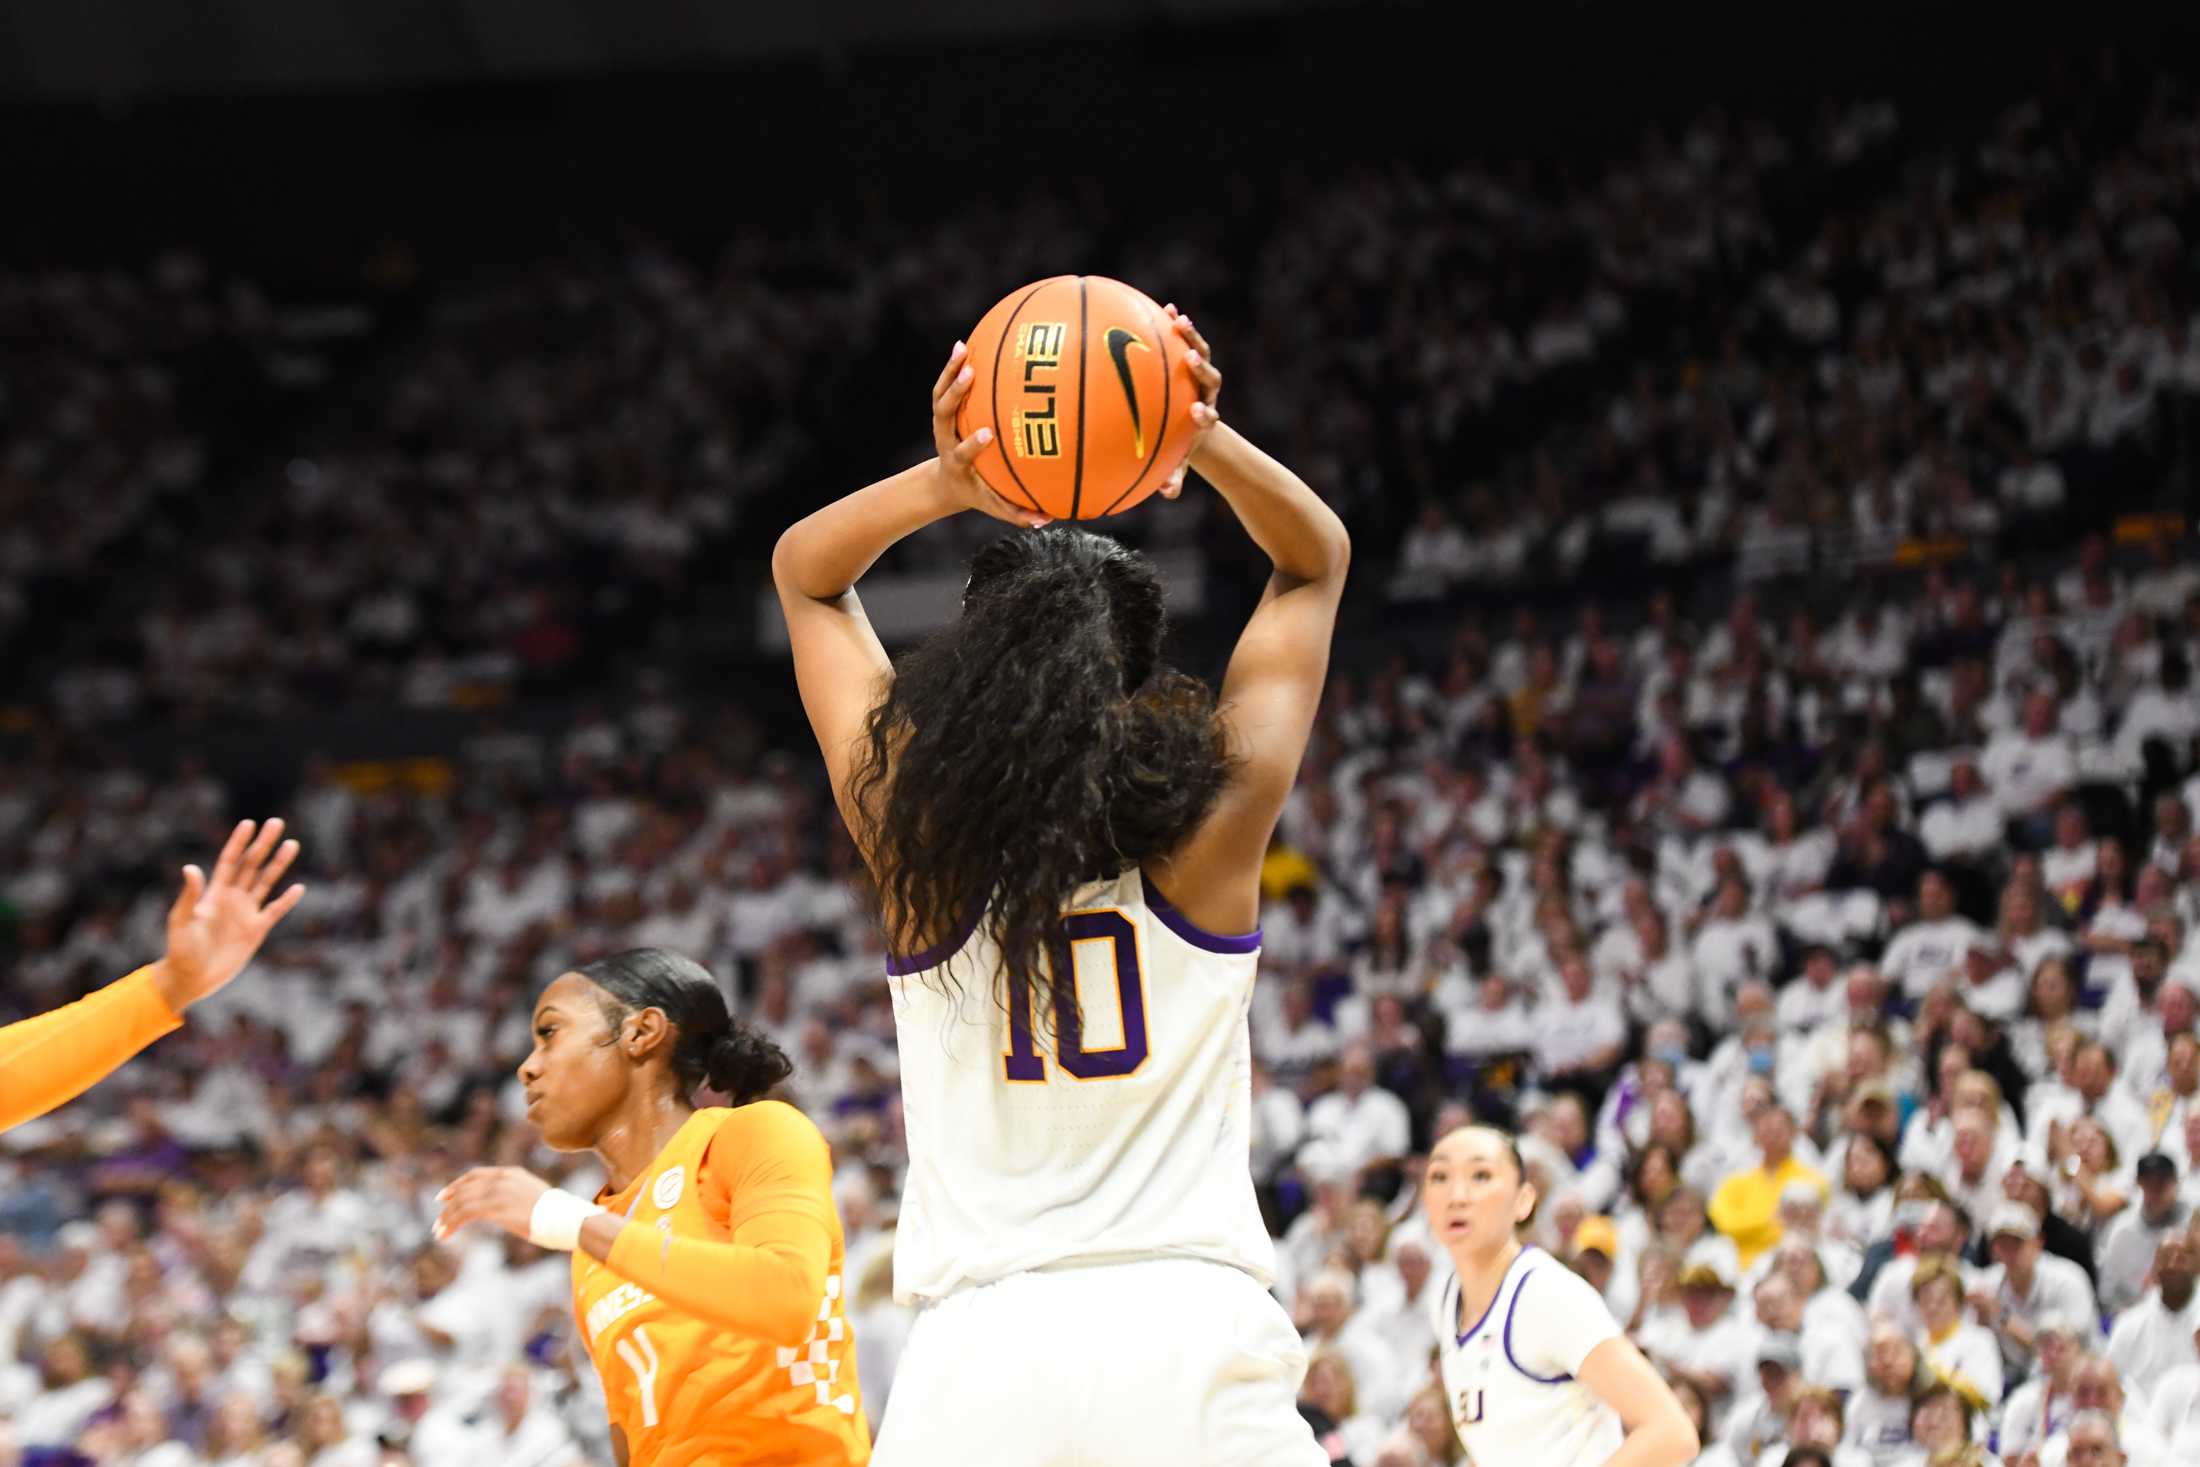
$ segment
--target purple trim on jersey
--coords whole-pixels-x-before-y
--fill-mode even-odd
[[[1206,951],[1223,954],[1252,954],[1260,949],[1263,934],[1258,926],[1247,934],[1227,935],[1211,933],[1193,923],[1173,906],[1145,873],[1141,871],[1142,892],[1146,903],[1167,927],[1186,941]]]
[[[1514,1316],[1519,1298],[1524,1289],[1527,1278],[1532,1276],[1532,1269],[1522,1275],[1509,1304],[1503,1332],[1503,1348],[1508,1361],[1521,1375],[1538,1384],[1551,1385],[1568,1382],[1575,1378],[1569,1373],[1564,1372],[1550,1377],[1540,1376],[1522,1366],[1514,1354],[1510,1339]]]
[[[1505,1283],[1515,1269],[1534,1249],[1532,1244],[1519,1253],[1501,1277],[1499,1286],[1480,1319],[1463,1333],[1456,1333],[1457,1344],[1463,1348],[1488,1321],[1495,1308],[1496,1301],[1505,1294]],[[1460,1294],[1447,1311],[1448,1317],[1455,1332],[1459,1302],[1463,1302],[1463,1284],[1454,1273],[1450,1286]],[[1508,1308],[1508,1326],[1511,1313]]]
[[[947,961],[968,941],[977,928],[979,919],[975,916],[962,925],[956,937],[910,956],[887,955],[886,970],[889,976],[905,976],[926,971]]]

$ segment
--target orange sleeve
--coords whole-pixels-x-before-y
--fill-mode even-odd
[[[606,1260],[613,1271],[681,1309],[712,1324],[783,1346],[798,1346],[809,1336],[824,1298],[834,1245],[830,1150],[814,1125],[798,1110],[777,1102],[759,1102],[739,1109],[713,1140],[699,1183],[712,1198],[712,1212],[724,1206],[730,1241],[663,1234],[627,1223],[620,1231]]]
[[[149,968],[142,968],[79,1001],[0,1029],[0,1132],[53,1109],[81,1094],[151,1043],[180,1027],[182,1022],[152,985]]]

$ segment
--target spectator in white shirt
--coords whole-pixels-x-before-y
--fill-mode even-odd
[[[1723,879],[1716,890],[1711,913],[1691,944],[1691,959],[1699,984],[1701,1017],[1715,1029],[1723,1031],[1734,1019],[1733,997],[1745,983],[1771,979],[1779,969],[1780,940],[1769,919],[1749,910],[1749,893],[1744,879],[1738,872]]]
[[[1712,1413],[1714,1431],[1724,1426],[1737,1386],[1743,1383],[1758,1326],[1733,1308],[1738,1275],[1731,1245],[1722,1239],[1705,1238],[1692,1247],[1683,1262],[1678,1279],[1684,1313],[1677,1318],[1660,1315],[1637,1332],[1641,1350],[1671,1378],[1684,1381],[1703,1396]]]
[[[2063,1429],[2075,1409],[2072,1400],[2078,1366],[2099,1337],[2098,1315],[2048,1315],[2040,1319],[2034,1333],[2037,1370],[2010,1394],[2002,1410],[1997,1447],[2007,1460],[2016,1461],[2037,1450],[2049,1436]]]
[[[2157,684],[2141,688],[2129,701],[2117,726],[2113,746],[2120,769],[2144,771],[2146,743],[2151,740],[2161,740],[2175,753],[2188,748],[2193,737],[2200,732],[2200,698],[2196,698],[2191,686],[2189,668],[2183,654],[2173,648],[2162,653]]]
[[[1791,1037],[1805,1035],[1846,1016],[1847,1000],[1837,957],[1832,949],[1822,944],[1813,944],[1804,953],[1800,978],[1789,983],[1777,996],[1775,1014],[1782,1032]]]
[[[16,1415],[14,1423],[16,1442],[25,1450],[36,1448],[63,1449],[73,1445],[89,1420],[113,1401],[114,1387],[105,1377],[93,1373],[84,1338],[74,1333],[64,1333],[47,1343],[40,1358],[40,1391]]]
[[[2059,708],[2054,694],[2040,690],[2026,697],[2021,727],[1995,736],[1985,750],[1980,771],[2007,818],[2025,828],[2032,846],[2046,843],[2045,817],[2076,781],[2076,759],[2068,739],[2058,731]]]
[[[1928,1255],[1920,1260],[1909,1287],[1920,1325],[1922,1354],[1934,1373],[1979,1411],[1998,1403],[2002,1395],[2005,1375],[2000,1343],[1991,1332],[1965,1320],[1962,1267],[1953,1255]]]
[[[2142,1464],[2161,1463],[2163,1447],[2155,1435],[2146,1409],[2148,1394],[2120,1378],[2116,1366],[2104,1356],[2094,1355],[2081,1359],[2074,1369],[2069,1414],[2058,1427],[2050,1427],[2037,1456],[2040,1467],[2065,1467],[2088,1460],[2073,1452],[2086,1440],[2099,1445],[2105,1428],[2113,1428],[2106,1440],[2119,1444],[2126,1462]],[[2091,1452],[2091,1460],[2107,1467],[2116,1467],[2116,1457]],[[2081,1430],[2091,1417],[2094,1424]]]
[[[2200,1460],[2200,1366],[2185,1366],[2168,1372],[2151,1395],[2147,1409],[2148,1424],[2165,1444],[2171,1460],[2181,1462]],[[2196,1337],[2196,1348],[2200,1348],[2200,1337]]]
[[[1911,1450],[1910,1405],[1929,1378],[1921,1353],[1907,1331],[1889,1321],[1873,1326],[1865,1353],[1865,1386],[1846,1402],[1844,1441],[1865,1452],[1878,1467],[1888,1467],[1904,1459]]]
[[[2109,1339],[2107,1354],[2128,1387],[2136,1392],[2150,1392],[2169,1371],[2179,1366],[2200,1363],[2200,1351],[2196,1351],[2195,1331],[2200,1329],[2200,1299],[2195,1296],[2196,1265],[2200,1250],[2187,1234],[2171,1234],[2158,1245],[2155,1256],[2153,1289],[2118,1319]]]
[[[1403,1408],[1405,1397],[1419,1384],[1419,1376],[1409,1377],[1386,1340],[1356,1309],[1356,1284],[1352,1275],[1339,1267],[1319,1269],[1299,1292],[1296,1320],[1310,1354],[1325,1349],[1341,1352],[1351,1367],[1360,1413],[1385,1420]]]
[[[1532,1054],[1539,1082],[1547,1086],[1569,1085],[1601,1092],[1602,1084],[1624,1053],[1628,1032],[1618,1004],[1593,991],[1593,980],[1587,962],[1576,954],[1560,961],[1561,994],[1536,1010]]]
[[[1392,1287],[1367,1289],[1368,1303],[1361,1309],[1370,1328],[1386,1342],[1399,1362],[1409,1364],[1424,1357],[1428,1351],[1429,1314],[1433,1297],[1444,1289],[1446,1275],[1438,1275],[1433,1266],[1429,1244],[1422,1237],[1408,1233],[1392,1242],[1390,1262],[1381,1271]]]
[[[1722,777],[1699,766],[1685,738],[1671,736],[1659,747],[1659,765],[1656,775],[1636,798],[1634,814],[1639,823],[1660,833],[1691,838],[1725,824],[1733,799]]]
[[[1882,957],[1879,969],[1911,999],[1920,1000],[1960,966],[1969,947],[1983,939],[1983,929],[1956,913],[1954,889],[1945,874],[1930,869],[1918,880],[1918,919],[1897,931]]]
[[[1312,981],[1302,978],[1284,985],[1280,1000],[1265,1015],[1257,999],[1253,1018],[1254,1046],[1282,1082],[1295,1085],[1319,1063],[1336,1055],[1339,1041],[1332,1027],[1315,1013]]]
[[[1951,770],[1948,797],[1928,807],[1921,817],[1918,834],[1930,858],[1938,862],[1960,861],[1979,862],[1998,855],[2004,846],[2005,818],[2001,804],[1983,783],[1976,759],[1966,754],[1957,760]]]
[[[1373,1082],[1373,1056],[1367,1043],[1356,1040],[1342,1048],[1338,1073],[1338,1088],[1316,1100],[1307,1110],[1306,1123],[1309,1144],[1321,1144],[1329,1161],[1358,1173],[1400,1161],[1411,1148],[1411,1118],[1405,1103]]]
[[[2007,1374],[2016,1378],[2030,1369],[2041,1324],[2051,1316],[2094,1317],[2099,1313],[2092,1285],[2080,1265],[2063,1258],[2044,1254],[2039,1217],[2023,1202],[2005,1201],[1995,1208],[1988,1221],[1989,1248],[1995,1264],[1980,1272],[1970,1288],[1970,1302],[1975,1316],[1998,1337]]]
[[[2061,904],[2065,911],[2075,911],[2098,870],[2099,854],[2082,807],[2074,801],[2065,801],[2054,811],[2053,842],[2040,856],[2042,882],[2048,895]]]
[[[1345,962],[1349,923],[1340,898],[1310,883],[1301,883],[1289,889],[1280,908],[1270,908],[1262,917],[1262,952],[1264,973],[1289,978],[1342,968]]]
[[[2140,1300],[2162,1241],[2188,1230],[2194,1210],[2178,1195],[2178,1173],[2173,1159],[2159,1151],[2141,1157],[2135,1170],[2140,1199],[2110,1222],[2100,1245],[2098,1267],[2101,1303],[2109,1312],[2122,1313]]]
[[[567,1427],[549,1405],[539,1399],[529,1368],[514,1364],[500,1372],[489,1410],[475,1424],[466,1460],[481,1467],[585,1467],[585,1461]]]

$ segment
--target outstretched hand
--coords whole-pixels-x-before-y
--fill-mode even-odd
[[[435,1194],[440,1208],[433,1226],[433,1238],[443,1242],[468,1224],[485,1222],[523,1239],[529,1238],[534,1206],[551,1187],[547,1181],[519,1167],[475,1167],[460,1176]]]
[[[1198,389],[1198,397],[1189,407],[1193,428],[1193,437],[1186,458],[1159,491],[1162,497],[1173,499],[1180,495],[1191,459],[1198,454],[1205,439],[1220,422],[1218,402],[1223,377],[1212,361],[1212,349],[1203,335],[1196,330],[1190,317],[1171,303],[1164,307],[1165,316],[1186,347],[1186,360]]]
[[[941,485],[958,509],[974,509],[1005,522],[1027,528],[1040,528],[1051,522],[1049,517],[1010,503],[991,488],[973,467],[980,454],[994,441],[994,429],[983,426],[966,439],[957,438],[957,415],[974,382],[974,369],[969,365],[967,344],[957,340],[932,391],[933,435]]]
[[[284,824],[278,817],[257,828],[252,820],[241,821],[230,834],[209,878],[194,864],[183,868],[183,887],[167,918],[167,951],[152,969],[152,982],[174,1013],[219,990],[242,972],[272,929],[300,902],[306,889],[295,883],[271,903],[268,898],[300,849],[296,840],[281,840]]]

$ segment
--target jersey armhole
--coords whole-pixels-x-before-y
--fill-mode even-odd
[[[1200,927],[1175,907],[1142,868],[1139,874],[1143,899],[1148,907],[1167,928],[1188,943],[1203,950],[1220,954],[1239,955],[1257,953],[1261,947],[1262,931],[1258,925],[1244,934],[1217,934]]]
[[[1575,1378],[1569,1371],[1552,1376],[1538,1375],[1521,1364],[1514,1350],[1512,1334],[1518,1304],[1528,1282],[1535,1276],[1536,1269],[1529,1269],[1523,1273],[1515,1285],[1507,1309],[1502,1334],[1502,1343],[1507,1360],[1517,1372],[1532,1382],[1543,1385],[1555,1385],[1570,1382]]]

